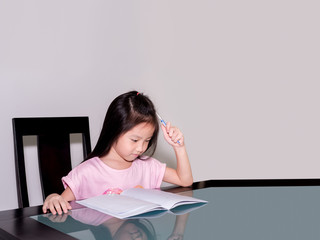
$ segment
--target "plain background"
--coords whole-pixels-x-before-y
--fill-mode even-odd
[[[17,204],[11,118],[16,117],[53,116],[89,116],[92,146],[96,143],[107,107],[115,97],[124,92],[135,89],[145,93],[152,99],[163,118],[172,122],[182,130],[185,136],[195,181],[211,179],[319,178],[320,115],[319,111],[320,63],[319,2],[310,0],[299,1],[295,0],[260,1],[252,0],[237,1],[213,0],[109,1],[60,0],[52,1],[35,0],[23,1],[10,1],[0,0],[0,101],[1,107],[0,130],[1,161],[0,176],[0,210],[16,208]],[[156,157],[170,166],[175,166],[174,153],[160,136]],[[30,167],[29,176],[37,175],[35,168]],[[34,204],[41,204],[41,200],[34,200]],[[32,146],[25,151],[33,151]]]

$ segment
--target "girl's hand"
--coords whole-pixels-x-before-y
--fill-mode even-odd
[[[175,147],[180,147],[184,146],[184,138],[182,133],[177,127],[173,126],[172,127],[170,122],[167,122],[166,126],[165,127],[162,123],[161,126],[162,130],[164,135],[164,137],[169,144]],[[179,140],[179,144],[178,142]]]
[[[60,216],[63,212],[67,214],[68,210],[71,210],[71,206],[68,201],[65,200],[61,195],[54,193],[55,194],[50,194],[45,200],[42,209],[44,213],[47,213],[48,208],[54,216],[57,212]]]

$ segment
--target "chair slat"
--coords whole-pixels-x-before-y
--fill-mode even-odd
[[[41,117],[37,118],[12,118],[15,156],[16,176],[18,201],[19,207],[28,207],[29,205],[28,188],[26,178],[25,160],[23,148],[23,136],[37,136],[38,141],[37,142],[39,162],[40,180],[43,194],[43,198],[52,193],[55,192],[59,193],[63,191],[63,187],[61,179],[72,169],[70,149],[70,134],[78,133],[82,133],[83,155],[84,159],[91,151],[91,146],[89,126],[89,117]]]

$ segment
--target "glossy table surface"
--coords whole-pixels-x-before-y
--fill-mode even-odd
[[[190,239],[217,239],[221,240],[238,239],[252,240],[277,239],[287,240],[302,239],[320,239],[320,181],[316,179],[304,179],[302,180],[213,180],[196,183],[190,188],[181,188],[167,189],[170,191],[191,196],[209,201],[209,203],[184,215],[176,215],[169,213],[157,218],[149,218],[126,220],[116,219],[87,208],[75,208],[67,214],[56,216],[41,213],[41,207],[34,207],[4,211],[0,212],[0,239],[130,239],[169,239],[173,240]]]

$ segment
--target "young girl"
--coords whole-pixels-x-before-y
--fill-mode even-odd
[[[43,212],[46,213],[48,208],[54,214],[59,214],[66,213],[71,207],[68,201],[78,200],[93,197],[98,195],[119,193],[123,190],[136,187],[140,187],[149,189],[156,188],[160,188],[162,181],[182,186],[190,186],[193,182],[192,173],[184,142],[184,138],[182,133],[178,128],[173,126],[168,122],[166,126],[160,125],[165,139],[173,147],[177,161],[176,169],[170,168],[152,157],[156,147],[159,125],[154,105],[148,97],[136,91],[130,91],[119,96],[113,100],[108,109],[98,141],[94,149],[89,155],[86,160],[76,167],[66,176],[62,178],[65,189],[61,195],[54,193],[47,197],[43,205]]]

